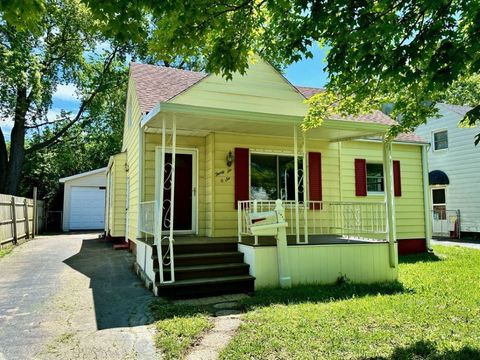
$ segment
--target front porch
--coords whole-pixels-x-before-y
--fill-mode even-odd
[[[248,291],[262,287],[279,285],[278,240],[272,236],[252,236],[246,221],[248,213],[271,211],[275,208],[275,200],[261,199],[251,201],[252,191],[239,198],[236,189],[237,164],[243,160],[231,151],[237,146],[244,146],[259,154],[277,154],[277,165],[280,157],[288,158],[291,177],[287,185],[287,169],[283,179],[285,186],[276,192],[281,196],[287,223],[287,250],[291,271],[292,284],[309,283],[333,283],[339,278],[347,278],[356,282],[374,282],[395,280],[397,275],[397,249],[393,218],[393,188],[391,142],[385,141],[379,156],[384,169],[385,193],[358,201],[343,195],[341,143],[353,139],[383,134],[387,127],[369,123],[358,129],[347,121],[328,122],[324,127],[304,133],[300,129],[301,117],[263,117],[258,114],[236,112],[235,117],[225,122],[225,114],[195,113],[191,107],[183,108],[177,104],[174,109],[154,112],[143,122],[145,147],[156,157],[143,155],[155,166],[145,165],[145,172],[151,180],[144,180],[144,194],[139,205],[139,233],[137,248],[137,262],[158,295],[195,296],[213,292]],[[310,155],[312,151],[322,151],[327,167],[335,170],[324,174],[325,193],[323,201],[312,190],[311,184],[319,180],[310,176],[315,158]],[[243,145],[245,138],[237,137],[237,142],[223,146],[223,138],[235,138],[231,134],[241,130],[271,137],[252,145]],[[181,180],[175,180],[179,154],[195,154],[187,161],[196,167],[196,173],[181,170]],[[188,205],[188,226],[182,228],[185,217],[180,220],[178,213]],[[189,150],[185,144],[194,144],[197,148]],[[267,193],[262,188],[255,195]],[[247,184],[252,183],[247,174]]]

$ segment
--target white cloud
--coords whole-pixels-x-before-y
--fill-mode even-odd
[[[57,116],[61,114],[61,109],[59,108],[51,108],[53,109],[49,109],[49,111],[47,113],[47,117],[48,121],[52,121],[56,120]]]
[[[73,101],[78,101],[76,94],[76,87],[72,84],[68,84],[64,85],[58,85],[57,89],[53,96],[54,100]]]

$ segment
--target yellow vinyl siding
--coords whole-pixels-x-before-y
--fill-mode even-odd
[[[215,174],[226,173],[228,170],[225,159],[229,151],[233,152],[235,147],[247,148],[252,152],[293,155],[293,139],[289,138],[258,136],[248,136],[237,134],[233,134],[215,133]],[[237,213],[234,207],[234,171],[232,166],[228,181],[224,175],[215,176],[214,186],[215,202],[214,227],[214,236],[237,236]],[[322,174],[323,192],[325,201],[339,201],[338,164],[338,144],[311,140],[307,142],[307,151],[318,152],[322,152]]]
[[[126,153],[121,153],[113,156],[113,162],[108,175],[112,177],[112,188],[110,192],[111,199],[108,204],[109,208],[108,212],[109,220],[108,219],[110,235],[116,237],[125,236],[125,218],[126,184],[126,176],[125,167]]]
[[[419,238],[425,238],[422,175],[421,146],[394,144],[392,152],[394,160],[399,160],[401,169],[401,180],[402,196],[395,198],[397,237],[398,239]],[[347,142],[342,144],[342,174],[343,196],[343,201],[383,201],[383,196],[379,195],[368,195],[365,197],[355,197],[355,184],[354,159],[359,158],[366,159],[367,162],[382,162],[382,144],[374,142],[358,142]]]
[[[177,136],[177,149],[183,148],[188,149],[197,149],[197,161],[198,165],[197,170],[197,192],[198,234],[204,236],[207,234],[206,223],[206,173],[205,169],[206,163],[206,138],[194,136]],[[155,134],[147,133],[145,137],[144,172],[144,197],[145,201],[149,201],[154,200],[155,190],[155,148],[161,145],[161,134]]]
[[[126,159],[128,171],[126,175],[129,179],[129,191],[128,228],[128,239],[134,241],[137,237],[138,206],[139,204],[139,186],[138,182],[139,160],[139,132],[142,115],[140,109],[133,80],[131,77],[129,81],[127,100],[127,108],[124,126],[124,131],[122,151],[127,152]],[[127,118],[131,115],[131,121]],[[130,110],[127,109],[131,106]]]
[[[227,174],[228,168],[225,161],[226,155],[236,147],[248,148],[251,152],[257,152],[293,154],[293,138],[288,138],[257,136],[243,136],[239,134],[214,133],[214,140],[214,173],[213,192],[214,196],[213,235],[217,237],[237,235],[237,213],[234,207],[234,175],[233,166],[229,176],[217,174]],[[313,140],[307,140],[307,152],[320,152],[322,156],[322,185],[324,201],[362,201],[369,202],[384,201],[383,195],[369,195],[365,197],[355,197],[355,187],[354,158],[363,158],[369,161],[382,162],[382,143],[353,141],[340,144]],[[394,160],[401,160],[402,197],[395,197],[397,228],[397,235],[399,239],[406,238],[424,238],[423,199],[421,153],[421,146],[404,145],[394,144],[393,149]],[[340,185],[342,190],[340,195]]]
[[[169,101],[173,103],[215,108],[289,115],[305,115],[307,107],[304,103],[304,97],[296,91],[293,86],[289,84],[285,78],[270,65],[259,57],[255,57],[255,61],[250,66],[246,75],[234,74],[232,81],[227,81],[220,75],[210,75]]]
[[[213,236],[214,218],[215,189],[214,178],[214,165],[215,143],[215,133],[212,133],[206,136],[205,159],[205,220],[206,236]]]

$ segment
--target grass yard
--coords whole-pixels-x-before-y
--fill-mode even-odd
[[[156,324],[155,345],[161,350],[163,355],[162,359],[169,360],[173,360],[180,359],[187,351],[192,346],[198,341],[203,334],[213,326],[211,318],[211,309],[207,307],[199,307],[183,305],[175,305],[168,301],[159,299],[153,302],[150,307],[151,312],[156,320]]]
[[[435,247],[435,254],[410,256],[401,259],[399,283],[387,285],[357,286],[348,284],[316,287],[308,286],[285,290],[265,290],[257,292],[255,296],[245,302],[244,322],[235,338],[221,354],[221,359],[466,359],[480,359],[480,251],[461,248],[440,247]]]
[[[8,245],[10,246],[6,246],[2,248],[0,248],[0,258],[1,258],[9,254],[13,250],[14,246]]]

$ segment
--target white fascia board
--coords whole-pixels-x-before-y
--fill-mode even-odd
[[[67,181],[74,180],[79,178],[96,174],[100,173],[105,172],[107,171],[108,167],[104,167],[102,168],[101,168],[86,172],[78,174],[63,178],[59,179],[59,183],[63,183]]]

